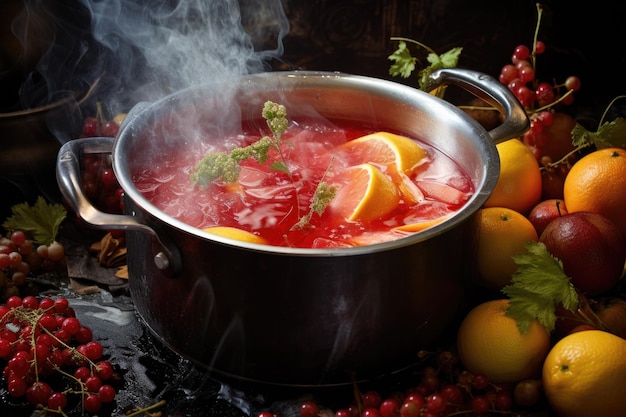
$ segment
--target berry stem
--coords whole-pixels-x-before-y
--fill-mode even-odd
[[[536,48],[541,21],[543,11],[543,7],[540,3],[536,3],[537,13],[537,21],[534,34],[532,47],[531,58],[531,64],[536,73]]]
[[[164,405],[165,405],[166,401],[162,400],[158,402],[147,407],[138,409],[133,412],[127,414],[126,413],[124,417],[134,417],[148,412]]]

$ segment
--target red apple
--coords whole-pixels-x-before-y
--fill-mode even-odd
[[[564,200],[560,199],[548,199],[540,202],[532,209],[528,215],[528,218],[535,228],[539,237],[541,235],[549,223],[553,220],[564,215],[569,214],[565,206]]]
[[[541,235],[539,241],[545,244],[548,251],[562,262],[565,274],[569,276],[574,286],[581,291],[591,296],[602,294],[615,286],[619,280],[623,272],[626,259],[626,247],[620,232],[612,221],[599,214],[588,212],[575,212],[557,218],[550,222]]]

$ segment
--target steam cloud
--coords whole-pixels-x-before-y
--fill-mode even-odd
[[[104,105],[109,115],[127,111],[139,101],[152,102],[180,89],[210,82],[230,82],[237,76],[270,70],[269,60],[282,56],[282,39],[290,28],[280,0],[143,0],[79,0],[80,7],[76,7],[67,15],[70,8],[59,10],[58,3],[36,0],[32,4],[48,7],[48,15],[56,15],[57,29],[54,41],[37,66],[36,77],[30,77],[29,86],[22,88],[21,99],[25,106],[41,95],[41,88],[34,88],[36,78],[44,79],[48,97],[82,86],[96,85],[93,96]],[[79,125],[81,117],[72,121],[56,120],[57,128],[51,127],[62,136],[67,129],[67,123]],[[81,20],[89,27],[80,27]],[[72,137],[58,138],[63,142]]]

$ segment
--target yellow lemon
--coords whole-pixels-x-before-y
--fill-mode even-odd
[[[545,395],[554,411],[561,417],[586,417],[590,416],[619,417],[626,416],[626,340],[610,333],[598,330],[588,330],[573,333],[559,340],[548,353],[543,366],[542,377]]]
[[[532,322],[526,333],[520,333],[516,320],[504,314],[509,304],[509,299],[499,299],[484,302],[473,308],[462,321],[457,334],[457,346],[459,358],[462,364],[469,372],[485,374],[491,383],[513,383],[526,379],[540,376],[543,363],[550,346],[550,336],[546,329],[536,320]]]
[[[484,207],[507,207],[525,215],[540,201],[542,189],[542,180],[538,162],[536,158],[528,146],[518,139],[512,139],[496,145],[500,159],[500,175],[492,194],[486,202]]]

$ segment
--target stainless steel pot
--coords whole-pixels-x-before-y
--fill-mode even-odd
[[[489,132],[450,103],[413,88],[378,79],[334,73],[302,72],[278,72],[252,75],[231,86],[213,85],[184,90],[150,105],[139,104],[130,113],[117,138],[81,139],[64,144],[58,155],[57,178],[63,195],[80,217],[95,228],[126,230],[131,294],[138,313],[155,335],[172,349],[222,375],[277,385],[319,386],[350,383],[352,375],[358,380],[369,379],[412,363],[419,349],[437,346],[451,331],[467,305],[466,293],[474,268],[478,211],[494,189],[500,171],[495,142],[519,136],[529,127],[526,113],[511,93],[492,77],[471,71],[455,69],[438,71],[431,76],[432,86],[458,85],[495,104],[506,116],[503,124]],[[257,118],[265,100],[285,103],[291,120],[315,114],[325,118],[358,121],[378,130],[391,129],[424,140],[455,159],[473,179],[477,192],[456,216],[426,231],[391,242],[355,248],[303,249],[266,246],[209,235],[162,212],[143,197],[132,182],[132,172],[138,167],[160,162],[155,149],[166,152],[185,144],[190,137],[184,126],[222,130],[225,114],[238,114],[242,119]],[[83,195],[80,185],[80,159],[82,153],[112,153],[114,171],[125,193],[125,215],[111,215],[97,211]]]

